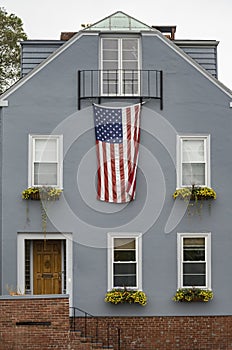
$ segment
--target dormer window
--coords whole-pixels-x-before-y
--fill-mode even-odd
[[[101,45],[101,94],[107,96],[135,96],[140,94],[140,76],[139,71],[140,67],[139,58],[139,38],[133,37],[121,38],[123,37],[108,37],[106,38],[102,38]]]

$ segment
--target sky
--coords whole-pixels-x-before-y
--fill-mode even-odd
[[[232,90],[232,68],[231,64],[232,58],[232,34],[231,26],[232,0],[133,0],[86,0],[82,1],[78,0],[42,0],[38,1],[28,0],[0,0],[0,6],[5,8],[8,13],[13,13],[22,19],[24,25],[24,29],[29,39],[59,39],[61,32],[69,31],[75,32],[81,29],[81,24],[92,24],[112,14],[117,11],[122,11],[148,25],[177,25],[176,39],[186,39],[215,40],[219,41],[218,50],[218,79],[229,88]]]

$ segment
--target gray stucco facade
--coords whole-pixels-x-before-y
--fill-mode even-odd
[[[99,70],[99,44],[102,33],[83,31],[62,46],[2,96],[2,101],[8,100],[8,107],[1,107],[2,144],[2,182],[1,205],[2,218],[1,233],[1,295],[7,294],[6,285],[24,288],[24,256],[20,250],[26,240],[43,239],[39,201],[23,201],[20,194],[28,185],[28,135],[63,135],[63,193],[60,200],[48,205],[47,239],[52,239],[52,234],[67,242],[66,259],[67,292],[71,294],[72,304],[95,315],[179,316],[184,315],[231,315],[232,280],[230,270],[231,250],[232,252],[230,190],[232,126],[230,103],[232,99],[231,92],[202,68],[173,43],[155,30],[150,32],[140,32],[130,35],[139,37],[141,48],[141,69],[157,69],[163,71],[163,111],[158,101],[151,99],[142,105],[141,122],[141,143],[137,179],[136,199],[128,204],[116,204],[100,202],[96,198],[96,175],[97,169],[92,101],[84,101],[81,110],[77,111],[77,70]],[[116,232],[142,232],[142,289],[147,294],[148,302],[145,307],[134,305],[109,305],[103,301],[108,286],[107,234]],[[172,195],[176,188],[176,155],[177,135],[210,135],[210,170],[211,186],[217,193],[217,199],[209,205],[204,203],[200,213],[188,214],[184,201],[173,200]],[[177,233],[211,233],[211,287],[214,293],[214,299],[207,303],[175,303],[172,298],[177,288],[177,263],[178,259],[177,242]],[[119,101],[112,98],[101,102],[107,106],[126,106],[138,101],[124,98]],[[129,33],[113,33],[121,38]]]

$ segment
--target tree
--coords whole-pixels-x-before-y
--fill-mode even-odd
[[[0,7],[0,94],[2,93],[7,89],[20,78],[20,40],[27,40],[27,36],[23,29],[23,24],[20,18],[13,14],[8,14],[5,9]]]

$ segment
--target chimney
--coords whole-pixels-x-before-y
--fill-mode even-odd
[[[73,37],[77,32],[61,32],[60,39],[60,40],[65,41],[67,41]]]
[[[162,33],[168,38],[171,40],[175,40],[175,38],[176,26],[152,26],[152,28],[156,29]]]

